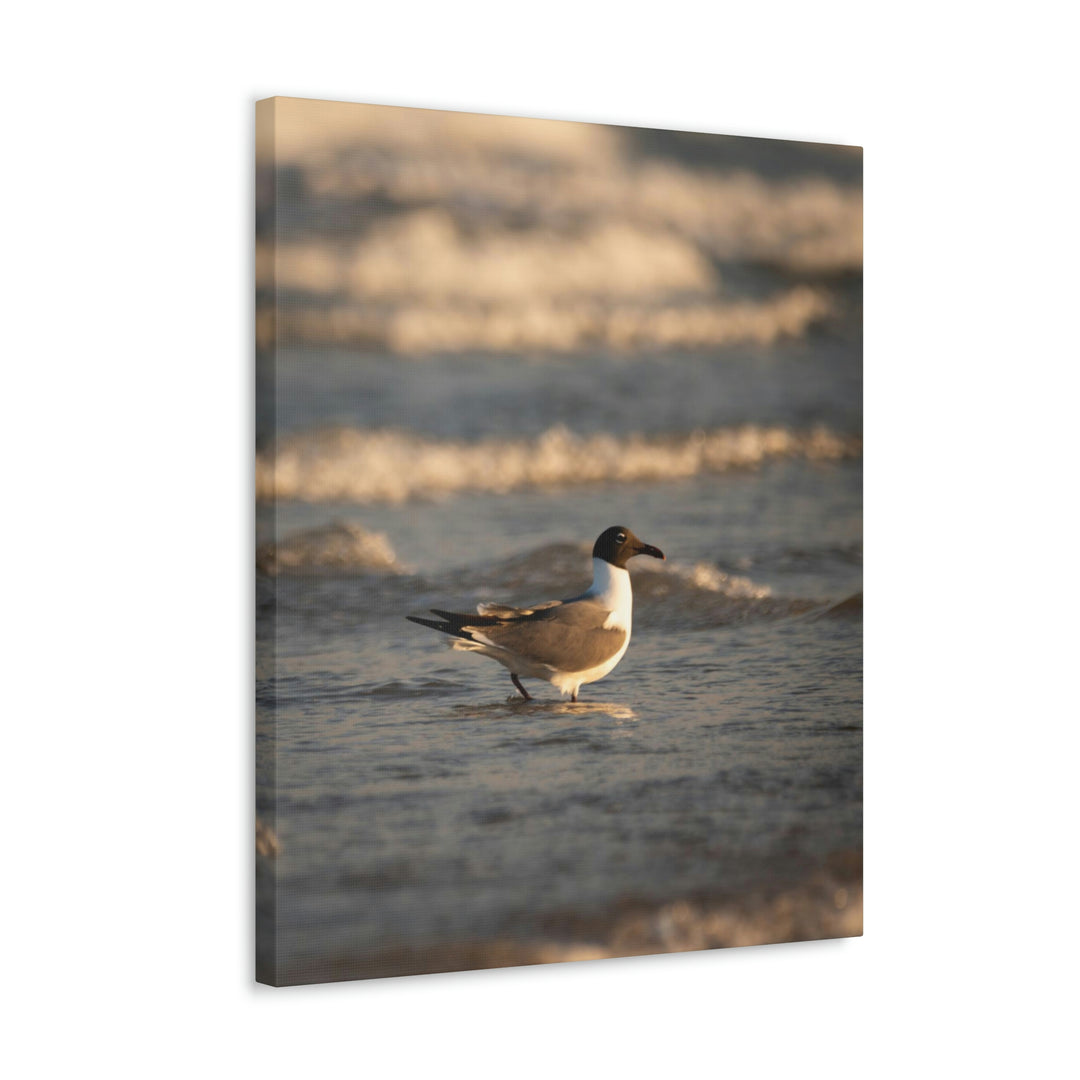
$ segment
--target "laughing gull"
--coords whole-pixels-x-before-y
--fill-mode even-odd
[[[590,588],[578,597],[521,608],[492,603],[479,604],[476,615],[431,609],[439,621],[410,616],[409,620],[456,637],[452,647],[490,657],[509,669],[513,683],[526,701],[531,697],[520,682],[520,676],[547,680],[575,703],[580,686],[601,679],[613,670],[625,653],[631,637],[632,591],[626,564],[631,557],[644,554],[664,560],[662,551],[639,540],[627,527],[615,525],[602,532],[593,548],[594,579]]]

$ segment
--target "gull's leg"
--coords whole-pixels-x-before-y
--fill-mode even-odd
[[[571,700],[572,704],[577,702],[577,692],[576,690],[572,692]]]
[[[516,673],[512,673],[511,676],[513,682],[522,695],[525,700],[531,700],[531,696],[525,689],[521,683]]]

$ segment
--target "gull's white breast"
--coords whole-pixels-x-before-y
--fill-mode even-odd
[[[627,637],[623,649],[628,645],[632,626],[632,592],[630,576],[626,569],[613,566],[605,560],[593,557],[594,579],[592,585],[585,595],[600,602],[610,613],[603,625],[605,629],[616,629],[625,630]]]

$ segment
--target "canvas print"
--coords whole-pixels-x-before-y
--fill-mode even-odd
[[[258,980],[278,986],[857,936],[862,930],[862,156],[856,147],[274,97],[256,105],[256,951]]]

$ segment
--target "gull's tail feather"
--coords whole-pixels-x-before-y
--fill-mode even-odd
[[[472,640],[471,628],[482,626],[489,626],[498,625],[502,620],[494,616],[451,612],[431,608],[432,613],[440,617],[439,621],[412,616],[405,616],[408,620],[456,637]]]
[[[447,623],[413,616],[405,616],[408,620],[448,634],[458,634],[459,632],[452,629]]]

